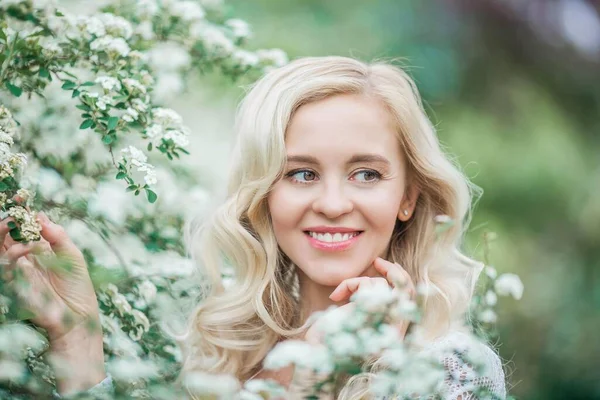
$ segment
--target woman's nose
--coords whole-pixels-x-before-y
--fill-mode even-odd
[[[353,202],[344,192],[343,184],[328,184],[327,185],[323,185],[313,202],[312,207],[313,211],[324,215],[328,218],[333,219],[347,213],[351,212],[353,209]]]

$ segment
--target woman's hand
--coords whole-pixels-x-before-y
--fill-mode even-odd
[[[2,278],[13,288],[21,307],[32,313],[31,322],[47,330],[60,392],[72,392],[86,389],[99,382],[105,377],[103,362],[102,335],[99,319],[98,304],[84,257],[62,227],[50,221],[45,214],[40,213],[38,219],[42,227],[41,240],[36,243],[23,244],[15,241],[9,236],[8,218],[0,223],[0,258],[3,262],[0,272]],[[62,377],[58,367],[64,368],[66,375]]]
[[[372,264],[376,271],[383,275],[380,277],[361,276],[347,279],[341,282],[331,294],[330,299],[336,302],[341,302],[348,301],[352,295],[362,287],[381,286],[390,286],[397,290],[402,290],[407,292],[412,300],[416,295],[416,289],[411,277],[399,264],[393,263],[378,257]],[[320,342],[320,335],[318,332],[317,323],[313,323],[306,333],[304,338],[308,341],[315,344]],[[397,326],[400,338],[404,338],[411,321],[401,321]],[[354,305],[354,303],[349,303],[339,307],[341,313],[344,308],[348,313]]]

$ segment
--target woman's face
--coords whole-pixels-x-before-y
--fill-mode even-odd
[[[299,108],[290,122],[286,135],[287,164],[282,179],[274,184],[268,198],[268,204],[277,241],[281,249],[308,278],[321,285],[335,286],[345,279],[362,275],[376,257],[385,255],[397,219],[407,220],[412,213],[414,203],[406,193],[406,173],[404,161],[391,119],[382,104],[372,98],[356,95],[338,95],[305,105]],[[406,209],[410,215],[402,213]]]

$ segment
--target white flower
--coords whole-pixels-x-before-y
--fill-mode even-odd
[[[274,381],[270,380],[255,379],[247,380],[244,385],[244,389],[249,392],[253,394],[257,394],[269,396],[266,398],[284,398],[286,394],[286,391],[284,387]],[[259,399],[263,400],[263,397],[259,395]],[[253,397],[248,397],[249,400]]]
[[[140,93],[145,94],[147,90],[145,86],[141,84],[138,80],[129,78],[125,78],[127,79],[123,79],[123,83],[130,93]]]
[[[146,315],[142,312],[138,310],[134,309],[131,312],[131,314],[134,318],[135,321],[134,324],[142,328],[144,332],[148,332],[150,325],[150,323]]]
[[[359,352],[360,348],[360,344],[356,336],[348,332],[340,332],[328,338],[327,344],[332,353],[337,356],[351,356],[360,354]]]
[[[157,377],[159,373],[157,366],[153,363],[149,361],[145,361],[138,359],[132,359],[116,358],[108,363],[108,370],[115,379],[120,380],[127,381],[146,378],[145,379]]]
[[[479,318],[482,322],[487,323],[495,323],[497,320],[497,316],[495,312],[491,309],[486,309],[479,314]]]
[[[45,341],[43,336],[32,328],[19,323],[9,323],[0,326],[0,353],[16,356],[21,356],[24,350],[29,347],[33,349],[37,352],[41,351],[45,345]]]
[[[198,395],[202,397],[207,396],[216,396],[221,399],[231,399],[240,389],[240,382],[231,375],[219,374],[212,374],[201,372],[193,372],[185,375],[184,380],[186,389],[190,391],[193,395]]]
[[[42,47],[42,51],[43,55],[49,58],[63,54],[63,50],[60,46],[58,41],[52,39],[46,38],[41,38],[39,42],[40,46]]]
[[[495,268],[491,266],[486,266],[484,271],[489,278],[494,279],[497,277],[497,272]]]
[[[120,91],[122,86],[119,80],[115,78],[107,76],[98,76],[95,81],[95,82],[100,84],[103,88],[104,90],[108,92],[113,90],[118,91]]]
[[[147,185],[152,186],[156,184],[158,182],[156,174],[154,170],[147,170],[145,176],[144,175],[144,180]]]
[[[161,103],[171,99],[184,90],[185,84],[179,73],[159,73],[157,78],[157,82],[154,88],[153,94],[155,98],[161,100]]]
[[[371,327],[366,327],[359,330],[357,334],[361,341],[363,347],[366,354],[374,354],[378,353],[383,349],[390,347],[394,343],[398,342],[399,338],[399,334],[397,328],[391,326],[383,323],[379,328],[379,330],[376,330]]]
[[[497,301],[497,296],[495,292],[491,290],[488,290],[485,295],[485,301],[487,305],[492,306],[496,305]]]
[[[168,127],[177,128],[182,124],[183,120],[181,116],[175,111],[171,109],[165,108],[155,108],[151,111],[153,111],[153,117],[154,121],[160,124],[164,127]]]
[[[125,57],[129,54],[130,48],[126,41],[122,38],[114,38],[109,35],[102,37],[95,40],[90,44],[90,49],[94,51],[104,51],[109,54],[118,55]]]
[[[391,368],[399,370],[403,368],[408,359],[407,351],[402,347],[394,347],[386,349],[382,352],[381,358],[381,362]]]
[[[288,63],[288,59],[287,55],[283,50],[279,49],[269,49],[267,50],[258,50],[256,53],[262,62],[268,65],[272,65],[276,67],[280,67]]]
[[[109,96],[102,96],[97,100],[96,105],[100,110],[106,110],[107,106],[107,105],[111,105],[112,101],[112,98]]]
[[[514,274],[510,273],[506,273],[499,276],[494,285],[497,294],[504,296],[511,295],[514,299],[519,300],[522,298],[524,288],[523,284],[518,276]]]
[[[134,10],[139,17],[145,19],[157,14],[159,10],[159,7],[156,0],[137,0],[135,5]]]
[[[125,19],[119,16],[115,16],[114,14],[104,13],[97,16],[103,22],[106,33],[115,37],[122,37],[128,40],[131,36],[133,31],[131,24]]]
[[[147,162],[147,157],[142,151],[137,148],[133,146],[129,146],[121,150],[121,153],[124,159],[130,161],[133,165],[137,166],[141,166]]]
[[[144,40],[152,40],[155,36],[152,22],[149,20],[145,20],[140,23],[135,29],[135,33],[139,34]]]
[[[119,293],[115,293],[112,297],[111,295],[111,300],[113,304],[121,316],[131,313],[132,309],[132,308],[130,304],[125,297],[125,296]]]
[[[122,119],[128,122],[132,122],[138,118],[139,116],[139,112],[134,109],[130,107],[128,107],[125,114],[122,117]]]
[[[246,38],[251,36],[251,32],[248,23],[240,19],[230,19],[225,22],[225,25],[231,29],[234,37],[239,38]]]
[[[232,59],[238,64],[242,67],[253,67],[257,65],[260,61],[259,57],[255,53],[244,50],[236,50],[232,55]]]
[[[5,144],[9,147],[13,145],[14,143],[14,141],[12,137],[4,128],[0,127],[0,143],[4,143]]]
[[[155,70],[160,72],[180,70],[188,67],[191,62],[191,57],[187,49],[175,42],[161,42],[154,46],[148,53],[149,62]]]
[[[106,31],[103,21],[97,17],[92,17],[78,16],[76,21],[77,25],[81,27],[86,30],[89,34],[97,37],[101,37],[106,35]]]
[[[157,292],[157,288],[153,283],[148,280],[143,280],[137,287],[138,291],[140,295],[145,301],[147,304],[151,304],[154,300],[156,296]]]
[[[88,211],[93,215],[100,215],[106,218],[118,226],[122,226],[126,219],[133,209],[134,205],[130,195],[124,191],[121,183],[114,181],[105,181],[99,183],[96,190],[92,195],[88,204]],[[105,207],[108,203],[112,207]],[[104,252],[107,253],[106,249]]]
[[[148,107],[148,105],[142,100],[138,98],[136,98],[132,100],[132,107],[139,112],[143,112],[147,111]]]
[[[355,302],[359,308],[367,312],[379,313],[384,312],[389,305],[398,298],[397,297],[390,286],[380,286],[362,287],[351,296],[351,301]]]
[[[14,360],[4,359],[0,359],[0,382],[16,382],[25,377],[27,371],[26,366],[23,362],[21,362]]]
[[[170,11],[172,15],[180,18],[185,21],[189,21],[198,20],[204,18],[205,13],[201,6],[197,2],[193,1],[179,1],[173,2],[170,6]]]
[[[305,341],[295,340],[286,340],[277,344],[267,355],[263,364],[265,369],[279,369],[287,366],[293,364],[301,368],[309,368],[316,372],[323,372],[328,373],[333,370],[333,364],[328,352],[321,348],[315,347]]]
[[[234,51],[234,46],[230,39],[228,38],[220,28],[212,25],[203,25],[192,28],[200,30],[197,32],[191,32],[192,36],[199,37],[202,41],[205,47],[210,51],[214,52],[217,57],[222,57],[230,55]]]

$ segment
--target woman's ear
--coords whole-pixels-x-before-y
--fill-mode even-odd
[[[398,219],[402,221],[408,221],[412,216],[415,210],[418,198],[420,194],[420,191],[415,183],[408,186],[403,199],[401,203],[398,215]]]

